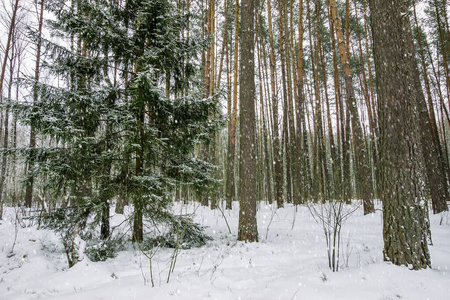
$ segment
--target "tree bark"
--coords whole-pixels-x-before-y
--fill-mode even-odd
[[[271,0],[267,0],[268,20],[269,35],[270,55],[269,54],[270,62],[270,73],[271,89],[272,107],[273,129],[273,153],[275,170],[274,173],[275,180],[274,183],[275,197],[277,204],[278,208],[284,207],[283,206],[284,201],[283,197],[284,191],[283,183],[282,160],[282,156],[280,143],[279,132],[278,97],[276,91],[276,64],[274,46],[272,23],[271,6]]]
[[[236,0],[235,7],[235,29],[234,44],[233,80],[233,110],[231,118],[230,148],[228,172],[229,172],[229,181],[227,189],[228,197],[227,195],[226,209],[232,209],[232,202],[235,197],[235,158],[236,144],[237,110],[238,81],[238,69],[239,47],[239,0]]]
[[[384,259],[398,265],[406,265],[415,269],[428,268],[431,264],[427,241],[429,227],[427,207],[427,200],[424,193],[424,186],[422,150],[420,146],[420,128],[417,102],[420,93],[416,85],[417,67],[406,1],[370,0],[370,8],[372,13],[371,20],[374,44],[374,57],[377,80],[380,138],[380,155],[383,216]]]
[[[254,48],[254,32],[255,4],[254,0],[242,0],[241,11],[241,42],[240,55],[241,59],[240,70],[240,86],[245,88],[240,89],[240,144],[239,153],[240,173],[239,190],[240,204],[238,241],[254,242],[258,242],[258,236],[256,214],[257,187],[256,178],[256,127],[255,104],[255,71]]]
[[[297,129],[295,137],[296,153],[297,172],[299,172],[299,181],[294,185],[300,189],[299,197],[301,195],[299,202],[302,204],[309,193],[307,175],[310,171],[307,167],[306,158],[309,154],[305,121],[305,116],[303,107],[305,102],[304,91],[304,82],[303,78],[304,74],[303,49],[303,34],[304,30],[303,25],[303,0],[299,0],[298,43],[297,66],[297,92],[295,105],[296,111],[296,117]]]

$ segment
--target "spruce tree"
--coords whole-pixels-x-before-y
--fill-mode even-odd
[[[172,188],[179,184],[190,185],[196,191],[204,190],[212,180],[209,176],[212,165],[193,157],[194,147],[201,142],[208,141],[221,124],[220,118],[211,118],[219,115],[216,97],[202,98],[201,87],[195,80],[199,69],[197,55],[207,44],[206,40],[192,34],[186,40],[181,33],[188,27],[188,15],[181,15],[170,0],[88,1],[74,1],[71,5],[61,0],[46,1],[46,8],[57,18],[48,21],[52,34],[59,40],[41,40],[47,51],[47,59],[42,66],[54,76],[49,84],[24,80],[40,97],[33,103],[14,103],[13,108],[23,123],[31,126],[43,137],[53,141],[54,146],[22,151],[34,164],[30,171],[35,175],[46,175],[45,187],[57,195],[68,194],[69,206],[88,214],[81,213],[83,222],[88,215],[94,216],[94,222],[100,225],[100,237],[106,239],[109,235],[109,208],[115,196],[126,197],[134,206],[133,241],[143,241],[143,217],[166,216]],[[180,97],[182,91],[188,90],[189,96]]]

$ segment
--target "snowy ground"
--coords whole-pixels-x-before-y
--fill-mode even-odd
[[[152,259],[154,287],[150,283],[149,260],[138,251],[131,248],[104,262],[91,262],[86,258],[69,270],[62,245],[53,233],[33,227],[15,227],[14,209],[8,207],[0,227],[0,299],[183,299],[288,299],[450,299],[450,214],[431,215],[431,231],[434,245],[430,247],[433,268],[414,272],[382,261],[382,221],[380,211],[364,217],[361,209],[357,210],[343,226],[342,237],[341,269],[335,274],[328,269],[325,240],[320,226],[314,221],[306,207],[294,207],[290,205],[283,209],[276,210],[271,206],[261,204],[258,214],[259,243],[247,243],[236,242],[238,215],[237,202],[234,211],[224,211],[232,232],[230,236],[223,214],[218,211],[212,211],[208,208],[176,205],[175,209],[186,211],[196,210],[195,221],[208,227],[207,232],[215,238],[205,246],[195,249],[183,250],[179,253],[174,271],[168,284],[167,280],[173,249],[163,249],[158,251]],[[8,257],[15,237],[15,228],[19,228],[13,256]],[[111,223],[116,224],[123,220],[123,216],[115,215]]]

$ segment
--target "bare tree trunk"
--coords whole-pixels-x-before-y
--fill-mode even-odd
[[[266,116],[266,111],[267,109],[265,105],[263,88],[264,84],[263,69],[263,65],[264,61],[262,57],[262,46],[260,42],[257,43],[258,48],[257,50],[259,78],[260,78],[260,85],[259,83],[260,91],[260,119],[261,127],[260,125],[261,137],[261,151],[260,155],[262,156],[261,162],[264,167],[262,173],[264,179],[266,195],[266,199],[272,199],[272,193],[270,177],[270,164],[268,144],[268,134]],[[260,37],[260,35],[257,36]]]
[[[228,44],[226,46],[226,53],[227,75],[227,115],[229,116],[228,125],[228,134],[227,153],[227,157],[226,178],[225,189],[226,209],[231,209],[234,195],[234,150],[232,154],[232,147],[234,147],[232,144],[232,113],[233,109],[232,105],[231,84],[231,79],[230,72],[231,68],[230,57],[230,48]]]
[[[220,87],[223,64],[226,48],[228,47],[228,22],[229,0],[225,0],[225,7],[224,12],[225,16],[224,29],[224,34],[222,44],[221,57],[218,72],[219,72],[217,78],[216,90],[218,90]]]
[[[356,184],[360,186],[361,196],[363,200],[365,214],[374,212],[373,195],[373,185],[372,178],[367,158],[367,148],[363,138],[363,134],[359,118],[359,116],[350,68],[348,53],[350,53],[346,49],[349,45],[345,43],[341,27],[340,21],[338,17],[336,0],[330,0],[331,13],[334,24],[342,66],[344,72],[344,76],[348,109],[351,115],[351,122],[355,140],[356,180]]]
[[[447,98],[450,99],[450,70],[449,70],[445,46],[444,35],[445,30],[442,27],[441,14],[438,7],[437,2],[437,0],[433,0],[433,7],[434,5],[437,21],[437,22],[439,37],[440,53],[442,56],[444,71],[446,85],[447,93]],[[443,17],[446,19],[447,15]]]
[[[431,264],[427,241],[429,226],[427,204],[423,183],[423,161],[420,144],[420,130],[418,106],[417,98],[421,92],[417,85],[417,64],[415,59],[413,42],[409,18],[404,15],[407,10],[406,1],[370,0],[370,8],[372,13],[371,20],[374,44],[374,56],[377,78],[377,86],[379,103],[380,151],[380,162],[382,178],[383,223],[384,255],[385,259],[397,265],[411,266],[415,269],[428,268]]]
[[[307,141],[307,135],[305,121],[304,107],[305,103],[304,90],[304,82],[303,78],[304,74],[303,51],[303,31],[304,33],[303,24],[303,0],[299,0],[299,11],[298,34],[298,46],[297,69],[297,95],[295,105],[296,103],[296,117],[297,129],[295,137],[296,153],[297,172],[299,172],[299,181],[294,185],[301,190],[301,193],[297,192],[302,197],[299,202],[301,203],[305,201],[305,199],[308,194],[308,189],[307,174],[311,171],[307,168],[306,157],[309,157],[309,149]]]
[[[7,167],[7,155],[3,152],[2,156],[0,172],[0,204],[4,202],[3,194],[5,183]],[[9,63],[10,69],[8,84],[8,96],[7,94],[8,99],[11,99],[12,93],[13,73],[14,75],[15,63],[16,57],[15,56],[14,45],[11,49],[11,55],[9,59]],[[9,145],[9,114],[10,110],[8,105],[5,112],[4,123],[4,129],[3,142],[2,149],[8,149]]]
[[[255,92],[255,72],[254,49],[254,32],[255,4],[254,0],[242,0],[241,21],[241,26],[242,33],[240,53],[241,60],[240,69],[240,86],[245,88],[240,89],[240,142],[239,153],[240,173],[239,190],[240,204],[238,241],[254,242],[258,242],[258,236],[256,214],[257,187],[256,178],[256,139]]]
[[[281,64],[281,75],[283,102],[283,117],[282,140],[282,144],[281,149],[285,148],[284,149],[284,155],[286,160],[286,164],[281,164],[281,166],[286,168],[286,190],[287,202],[290,203],[292,202],[291,193],[291,177],[290,171],[291,167],[290,162],[290,148],[288,147],[289,133],[289,127],[288,112],[289,108],[287,71],[288,72],[286,64],[286,41],[287,35],[285,30],[284,15],[282,0],[278,0],[279,26],[279,36],[280,34],[279,48]]]
[[[419,115],[422,135],[422,150],[425,157],[426,170],[429,184],[433,211],[435,213],[439,213],[443,211],[448,211],[447,201],[449,200],[447,180],[447,175],[448,165],[446,168],[436,123],[436,119],[433,105],[431,97],[431,93],[427,71],[419,29],[417,20],[417,16],[414,2],[413,0],[414,12],[414,17],[418,33],[418,40],[422,64],[425,85],[428,97],[428,103],[429,107],[427,112],[425,100],[423,93],[419,93],[418,100]],[[417,87],[421,92],[422,90],[420,80],[417,75],[416,81]]]
[[[283,197],[284,191],[283,182],[282,159],[282,148],[280,144],[279,131],[278,98],[276,88],[276,80],[275,76],[276,72],[276,65],[273,34],[272,23],[271,4],[271,0],[267,0],[268,20],[269,33],[270,55],[269,54],[270,61],[270,73],[271,89],[272,107],[273,129],[272,133],[273,137],[273,149],[274,165],[275,169],[274,174],[275,179],[274,184],[275,196],[278,208],[283,207],[283,203],[284,201]]]
[[[44,0],[41,0],[40,5],[39,11],[38,26],[38,39],[36,49],[35,75],[35,79],[36,85],[39,81],[40,71],[41,47],[41,40],[43,20]],[[31,153],[31,157],[30,161],[26,164],[26,174],[27,180],[26,184],[25,201],[25,206],[30,208],[32,204],[32,199],[34,180],[34,176],[30,174],[33,163],[33,153]],[[36,144],[36,132],[33,126],[31,126],[30,133],[29,148],[31,149],[35,148]],[[38,100],[38,93],[35,87],[33,94],[33,104]]]
[[[331,165],[332,176],[330,176],[328,182],[328,186],[330,189],[329,194],[331,198],[336,199],[337,195],[336,187],[336,183],[338,179],[337,170],[338,172],[337,163],[337,156],[336,149],[334,141],[334,137],[331,119],[330,105],[329,101],[327,85],[327,80],[325,66],[323,50],[323,46],[321,42],[320,43],[319,50],[322,73],[322,76],[324,88],[326,109],[328,133],[330,147],[330,151],[332,160],[332,167]]]
[[[335,187],[337,195],[345,201],[347,201],[344,196],[344,185],[347,181],[343,181],[343,144],[345,143],[344,110],[342,102],[342,97],[340,87],[339,77],[336,52],[336,41],[334,29],[334,25],[331,16],[331,12],[329,8],[328,12],[328,16],[330,29],[331,43],[333,56],[333,78],[335,95],[336,111],[336,120],[337,142],[336,152],[337,160],[335,168],[337,174]]]
[[[144,205],[143,200],[138,197],[134,199],[133,230],[133,234],[132,241],[140,244],[143,240],[143,215]],[[137,139],[136,143],[142,146],[144,137],[145,107],[142,103],[140,108],[139,106],[136,115],[137,120],[137,124],[136,133]],[[143,147],[139,147],[136,151],[135,166],[135,172],[136,176],[141,176],[143,171]],[[136,63],[135,70],[136,74],[138,70],[138,66]]]
[[[299,181],[297,160],[295,158],[296,149],[295,134],[296,136],[295,128],[294,113],[293,94],[295,94],[292,84],[294,77],[295,79],[294,71],[295,69],[293,60],[291,58],[291,39],[293,28],[288,25],[292,23],[292,15],[290,15],[288,23],[288,9],[286,0],[281,0],[283,16],[282,14],[282,21],[284,25],[284,43],[286,67],[287,93],[287,105],[285,109],[287,109],[288,124],[287,131],[287,155],[286,159],[288,195],[291,194],[289,198],[291,202],[298,204],[300,203],[300,193],[295,187]]]
[[[232,202],[235,197],[235,162],[236,140],[237,118],[237,106],[238,84],[238,69],[239,47],[239,0],[236,0],[235,7],[235,30],[234,43],[233,82],[233,110],[231,118],[230,149],[228,170],[229,174],[229,182],[227,190],[227,195],[226,209],[232,209]]]
[[[19,0],[16,0],[13,7],[7,42],[5,47],[4,56],[0,77],[0,103],[3,102],[3,86],[4,80],[11,44],[16,23],[16,17],[19,5]],[[3,152],[2,157],[2,162],[0,178],[0,221],[3,216],[3,192],[6,168],[6,156]],[[9,108],[7,108],[5,114],[5,127],[3,148],[7,149],[8,137],[8,122]]]
[[[275,198],[274,183],[273,184],[274,176],[274,166],[272,162],[274,161],[273,144],[273,139],[271,135],[271,129],[273,129],[273,125],[272,114],[270,114],[272,105],[270,101],[271,95],[269,87],[270,83],[267,59],[267,55],[265,45],[264,47],[266,41],[262,34],[259,39],[261,39],[260,46],[262,54],[264,66],[263,67],[263,76],[265,83],[265,100],[266,100],[264,105],[265,109],[265,114],[267,122],[266,126],[267,138],[266,145],[267,153],[266,162],[268,175],[267,182],[269,186],[269,190],[268,203],[272,204]]]

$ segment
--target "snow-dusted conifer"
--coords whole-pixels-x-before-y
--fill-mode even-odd
[[[69,195],[68,206],[87,206],[95,224],[100,224],[100,235],[104,240],[110,235],[109,222],[109,208],[115,196],[125,197],[135,206],[133,239],[140,243],[143,238],[143,215],[154,219],[169,206],[171,189],[177,183],[190,184],[197,192],[206,188],[211,180],[209,176],[212,165],[192,157],[194,146],[209,139],[221,123],[220,119],[212,119],[212,115],[218,115],[218,97],[202,99],[200,86],[196,84],[195,77],[199,68],[197,54],[208,42],[192,33],[187,40],[181,34],[187,27],[188,17],[179,13],[169,0],[135,1],[72,1],[52,0],[46,2],[46,7],[56,18],[47,22],[55,39],[42,40],[47,56],[43,66],[53,75],[50,84],[24,80],[40,95],[33,105],[29,103],[14,103],[13,108],[23,123],[30,125],[42,136],[51,140],[53,146],[37,148],[32,152],[25,150],[25,154],[33,153],[34,167],[29,171],[45,180],[45,187],[59,195]],[[188,87],[189,95],[184,94]]]

